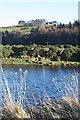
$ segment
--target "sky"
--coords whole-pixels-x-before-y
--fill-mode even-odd
[[[58,0],[54,1],[50,0],[48,1],[42,0],[44,1],[38,1],[37,3],[37,0],[33,1],[29,0],[30,1],[24,0],[20,1],[20,0],[13,1],[13,0],[12,1],[6,0],[2,0],[4,1],[0,1],[0,27],[4,27],[8,26],[17,25],[18,21],[20,20],[29,21],[27,20],[38,19],[45,19],[49,21],[57,21],[63,23],[69,23],[70,21],[72,22],[78,19],[78,1],[76,0],[65,0],[65,3],[64,1],[60,1]]]

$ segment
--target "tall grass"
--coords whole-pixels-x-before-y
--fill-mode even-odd
[[[66,77],[64,75],[65,80],[63,81],[64,83],[65,90],[63,94],[63,90],[62,92],[61,87],[58,85],[57,78],[53,78],[52,82],[56,83],[55,84],[56,89],[57,87],[57,92],[62,93],[63,95],[61,99],[57,99],[53,100],[48,96],[45,87],[45,81],[46,83],[45,74],[46,74],[44,69],[43,68],[44,80],[44,84],[43,86],[44,90],[43,94],[44,92],[43,98],[36,98],[36,97],[31,89],[27,86],[26,87],[27,79],[27,72],[29,71],[25,70],[23,73],[22,69],[19,69],[20,76],[20,80],[18,82],[17,77],[14,78],[16,78],[15,83],[12,79],[13,84],[10,87],[8,81],[5,77],[5,75],[3,70],[1,67],[0,74],[1,72],[0,84],[2,85],[2,89],[3,95],[2,93],[3,103],[4,103],[2,108],[1,109],[0,113],[0,117],[6,119],[6,118],[11,119],[13,118],[17,120],[18,118],[20,119],[27,118],[32,120],[33,118],[34,120],[41,119],[39,120],[43,119],[47,120],[52,119],[66,119],[68,120],[79,119],[80,109],[80,104],[78,101],[78,80],[79,74],[75,72],[70,76],[66,76],[68,77],[68,81],[66,81],[71,83],[69,84],[65,84]],[[31,100],[33,101],[33,105],[30,101],[30,98],[26,95],[28,90],[31,96]],[[13,76],[17,76],[17,72],[15,73],[12,72],[12,74]],[[36,87],[36,82],[35,85]],[[64,95],[65,92],[65,97]],[[75,91],[73,90],[75,89]],[[27,103],[27,107],[26,105]],[[75,85],[75,88],[74,87]]]

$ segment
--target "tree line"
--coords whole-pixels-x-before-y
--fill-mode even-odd
[[[27,21],[27,22],[23,20],[19,20],[18,22],[18,26],[36,26],[43,25],[48,21],[44,19],[37,19],[33,20],[35,19],[31,20]]]
[[[2,44],[5,45],[9,44],[10,45],[20,45],[18,44],[27,45],[33,44],[42,45],[47,45],[45,44],[52,45],[61,44],[65,44],[80,45],[80,37],[79,39],[80,33],[79,31],[80,23],[76,21],[72,24],[70,23],[66,25],[65,24],[61,24],[61,23],[57,25],[53,24],[49,24],[41,25],[37,26],[36,28],[33,26],[30,32],[32,33],[28,34],[24,34],[20,31],[16,31],[15,29],[15,32],[13,31],[10,32],[7,30],[3,32],[2,33]],[[28,27],[23,27],[21,28],[26,30],[24,31],[27,31]]]

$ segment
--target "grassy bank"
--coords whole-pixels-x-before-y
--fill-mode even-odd
[[[37,61],[36,59],[36,61],[32,59],[31,59],[28,61],[23,60],[20,58],[6,58],[8,59],[4,58],[6,59],[2,59],[2,64],[5,65],[43,65],[56,67],[61,66],[61,67],[64,66],[62,67],[76,66],[80,66],[80,62],[76,62],[64,61],[55,61],[45,60]]]

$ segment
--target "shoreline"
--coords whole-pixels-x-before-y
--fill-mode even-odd
[[[46,66],[59,67],[80,67],[80,62],[66,61],[49,61],[51,60],[45,61],[46,60],[42,61],[32,61],[28,62],[24,61],[23,60],[18,58],[13,58],[15,59],[2,59],[2,64],[3,66],[10,65],[23,65],[36,66]]]

